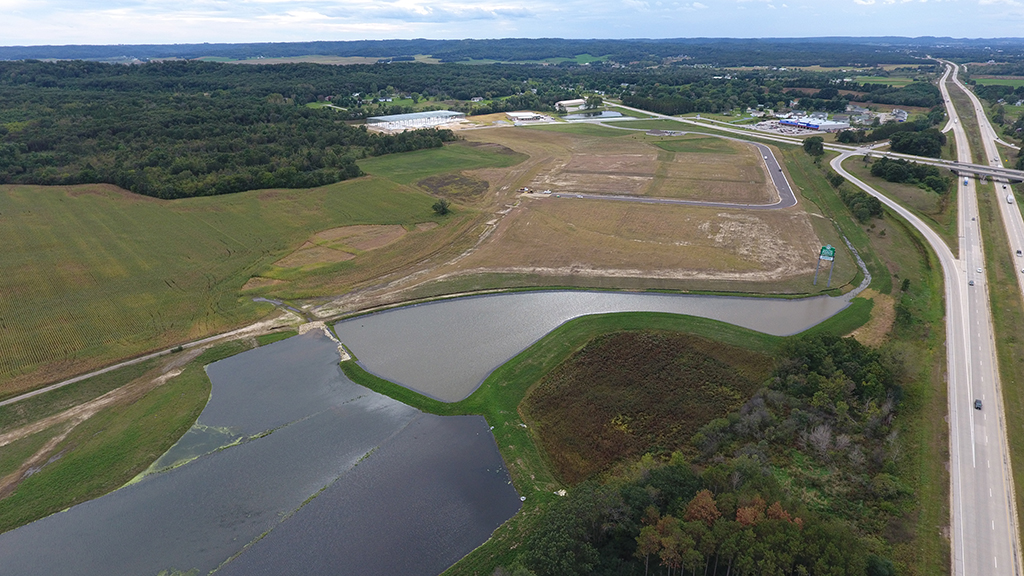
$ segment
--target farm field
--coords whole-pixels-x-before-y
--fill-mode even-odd
[[[970,78],[980,85],[995,85],[1012,86],[1013,88],[1024,86],[1024,77],[1014,76],[973,76]]]
[[[312,190],[272,190],[172,201],[143,198],[110,186],[46,187],[7,186],[0,189],[0,241],[10,248],[0,256],[3,269],[23,271],[1,279],[0,398],[112,362],[247,324],[273,312],[271,304],[251,301],[258,296],[317,306],[310,313],[323,316],[421,297],[472,289],[554,285],[801,293],[816,292],[809,282],[818,246],[842,241],[804,212],[805,205],[781,211],[751,211],[651,205],[518,194],[520,186],[555,188],[554,180],[575,191],[617,193],[629,182],[631,194],[732,202],[770,202],[774,194],[756,151],[750,145],[704,136],[665,138],[589,125],[465,131],[465,141],[442,148],[361,160],[360,165],[370,176]],[[442,218],[429,209],[437,196],[452,200],[455,211]],[[848,283],[856,272],[852,262],[837,269],[836,287]]]
[[[354,224],[404,226],[412,230],[400,244],[405,258],[415,259],[432,244],[426,238],[443,235],[448,225],[426,230],[415,226],[438,222],[430,196],[372,177],[311,190],[274,190],[174,201],[154,200],[101,184],[70,187],[0,186],[0,269],[19,272],[0,277],[0,396],[4,397],[109,362],[217,332],[258,319],[274,310],[268,303],[256,304],[239,292],[244,284],[312,235],[325,229]],[[343,264],[357,282],[370,258],[357,256]],[[313,270],[320,272],[331,265],[315,265],[289,270],[294,277]]]

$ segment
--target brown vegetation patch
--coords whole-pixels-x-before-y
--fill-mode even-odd
[[[764,355],[685,334],[646,331],[614,333],[596,338],[542,379],[523,401],[522,410],[529,418],[541,445],[559,477],[568,483],[576,483],[620,460],[638,456],[648,451],[667,452],[688,446],[690,437],[712,419],[723,417],[739,408],[761,385],[773,368],[772,358]]]
[[[433,229],[439,226],[438,222],[426,222],[422,223],[416,224],[416,231],[428,231]]]
[[[336,228],[320,232],[315,235],[312,241],[319,245],[325,245],[332,248],[343,249],[349,248],[360,251],[371,250],[385,246],[401,238],[406,233],[404,228],[399,225],[356,225]]]
[[[310,242],[307,242],[293,253],[275,262],[275,265],[280,267],[289,268],[320,264],[335,263],[349,260],[355,257],[353,254],[346,252],[322,246],[315,245]]]
[[[61,187],[69,197],[76,198],[87,195],[111,197],[138,202],[166,202],[159,199],[134,193],[130,191],[111,184],[85,184],[79,185]]]
[[[480,199],[489,189],[488,182],[468,175],[457,173],[450,173],[429,177],[419,181],[417,185],[432,194],[462,201],[471,201]]]
[[[892,296],[880,293],[872,289],[866,289],[859,297],[872,300],[874,304],[869,321],[865,324],[850,334],[862,344],[873,347],[879,346],[886,340],[892,329],[895,318],[895,300]]]
[[[257,289],[285,284],[285,282],[281,280],[261,277],[252,277],[243,285],[242,290],[244,291]]]
[[[463,145],[475,148],[480,148],[492,153],[515,156],[522,154],[501,144],[490,142],[478,142],[474,141],[472,142],[464,142]],[[500,116],[504,116],[503,112]]]

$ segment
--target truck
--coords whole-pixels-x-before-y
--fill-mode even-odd
[[[968,184],[968,180],[966,177],[964,180],[964,186],[967,186]]]

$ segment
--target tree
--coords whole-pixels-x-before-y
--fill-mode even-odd
[[[661,546],[661,538],[655,525],[647,525],[642,528],[639,535],[636,538],[637,544],[637,548],[634,555],[638,558],[644,558],[645,564],[645,576],[647,576],[649,568],[649,559],[650,555],[659,553]]]
[[[439,215],[447,215],[450,211],[450,202],[446,199],[440,199],[432,205],[432,209]]]
[[[594,109],[602,106],[603,102],[602,97],[598,95],[591,95],[586,98],[585,109]]]
[[[688,522],[699,521],[704,523],[710,528],[721,515],[711,491],[705,489],[698,492],[688,505],[683,518]]]
[[[822,137],[816,136],[805,139],[803,142],[803,148],[808,155],[819,157],[824,153],[823,143],[824,141]]]

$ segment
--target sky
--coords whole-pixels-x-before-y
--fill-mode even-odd
[[[609,38],[892,36],[949,36],[957,38],[1024,37],[1024,0],[493,0],[483,1],[461,0],[0,0],[0,45],[127,44],[159,44],[217,42],[286,42],[323,40],[504,38],[508,37]]]

